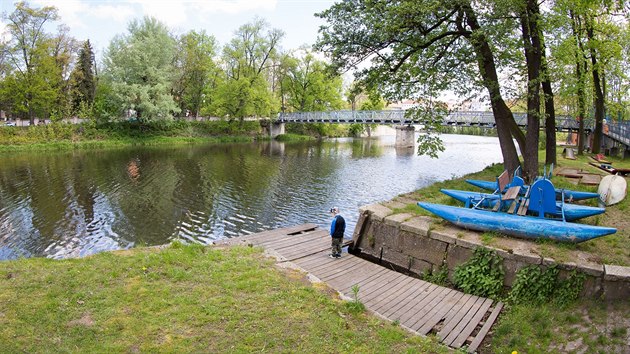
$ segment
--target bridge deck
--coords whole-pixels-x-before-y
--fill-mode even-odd
[[[435,332],[443,344],[456,348],[466,345],[469,352],[474,352],[479,346],[497,317],[503,306],[501,302],[496,303],[489,299],[471,295],[423,281],[394,271],[352,255],[346,254],[340,259],[332,259],[328,257],[330,250],[330,238],[327,232],[312,224],[306,224],[268,231],[217,242],[221,244],[250,244],[262,247],[276,256],[279,262],[291,262],[326,283],[331,287],[347,297],[352,297],[352,286],[359,285],[358,297],[368,310],[390,321],[397,321],[405,328],[421,335]]]

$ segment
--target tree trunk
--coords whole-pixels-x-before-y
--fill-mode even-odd
[[[596,154],[600,153],[603,129],[604,109],[604,99],[599,72],[599,68],[597,62],[596,53],[594,47],[590,45],[591,62],[595,97],[595,125],[594,134],[591,151]],[[592,19],[587,19],[587,37],[590,42],[594,40],[594,32]]]
[[[578,110],[577,108],[578,130],[578,155],[583,155],[584,149],[584,140],[585,136],[584,131],[584,120],[586,115],[585,82],[585,75],[587,68],[587,63],[584,54],[583,44],[580,37],[580,27],[578,18],[572,10],[569,13],[572,20],[571,22],[573,34],[576,41],[576,68],[577,90]]]
[[[516,125],[512,112],[508,107],[502,97],[496,67],[492,50],[479,24],[475,13],[470,4],[466,4],[461,7],[466,14],[466,22],[474,34],[467,36],[474,48],[480,72],[483,79],[483,83],[488,92],[495,121],[498,136],[503,157],[505,168],[512,174],[520,164],[516,148],[512,139],[512,133],[511,129]]]
[[[544,96],[546,137],[546,154],[545,163],[557,165],[556,136],[556,121],[554,100],[554,96],[550,80],[545,51],[544,43],[542,43],[541,53],[542,57],[541,66],[542,84],[542,88]],[[542,42],[543,38],[541,32],[540,37]]]
[[[527,93],[527,104],[528,108],[527,115],[527,131],[525,152],[523,152],[524,160],[523,176],[526,181],[530,182],[534,180],[538,174],[538,146],[540,131],[540,90],[541,84],[540,77],[542,57],[541,50],[541,43],[538,28],[538,14],[536,0],[528,0],[526,8],[520,15],[523,43],[526,61],[528,78]]]

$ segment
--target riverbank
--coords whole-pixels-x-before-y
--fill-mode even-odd
[[[169,246],[157,248],[139,248],[126,251],[108,252],[80,259],[54,260],[38,258],[2,262],[0,273],[0,352],[38,352],[43,350],[59,352],[248,352],[259,351],[282,352],[448,352],[447,348],[440,345],[432,338],[413,336],[396,325],[375,318],[349,302],[342,301],[327,288],[312,285],[303,274],[292,270],[281,270],[257,248],[241,247],[218,248],[174,243]]]
[[[481,353],[501,353],[516,350],[521,352],[630,352],[630,299],[611,301],[583,299],[564,304],[562,299],[547,298],[543,301],[510,301],[507,293],[498,296],[508,303],[489,337],[480,349]],[[604,216],[589,218],[582,222],[615,227],[619,230],[616,234],[579,244],[564,244],[553,242],[534,242],[530,250],[542,256],[570,263],[576,253],[589,254],[589,260],[601,264],[630,265],[630,231],[627,211],[630,205],[630,198],[626,197],[621,203],[608,207]],[[443,204],[457,205],[460,204],[440,192],[440,188],[471,190],[477,190],[466,183],[464,179],[479,179],[492,180],[503,171],[503,165],[494,165],[480,172],[433,185],[399,197],[386,203],[397,214],[408,213],[432,217],[416,205],[416,201],[426,201]],[[553,286],[550,274],[529,272],[521,281],[532,282],[526,291],[536,295]],[[597,169],[590,166],[588,157],[582,156],[575,160],[567,160],[558,155],[559,168],[568,167],[579,168],[592,173],[600,173]],[[501,248],[511,239],[495,234],[485,233],[481,235],[482,243],[492,248]],[[566,178],[555,176],[551,179],[556,186],[580,190],[596,191],[597,187],[575,185]],[[453,286],[443,272],[425,274],[425,280],[440,282],[444,285]],[[630,167],[630,162],[612,158],[613,165],[619,167]],[[440,227],[451,227],[449,223],[436,219],[434,229],[439,231]],[[589,201],[588,205],[596,205],[596,201]]]
[[[156,122],[141,124],[137,122],[124,122],[97,124],[93,122],[81,124],[54,123],[45,125],[25,127],[0,127],[0,151],[21,151],[83,149],[143,145],[188,144],[194,143],[243,142],[264,139],[259,123],[250,121],[223,121],[201,122],[172,121],[168,122]]]
[[[589,224],[613,227],[617,228],[617,232],[612,235],[577,244],[567,244],[541,241],[535,243],[542,256],[552,258],[560,262],[572,261],[572,251],[591,253],[593,261],[599,264],[610,264],[630,267],[630,219],[627,214],[630,209],[630,197],[626,197],[623,201],[615,205],[607,207],[605,214],[582,219],[578,222]],[[485,192],[465,182],[465,179],[494,180],[504,169],[502,164],[497,164],[487,168],[482,171],[459,178],[437,183],[430,186],[401,196],[402,201],[411,200],[450,205],[461,206],[463,204],[440,192],[440,189],[453,189]],[[580,168],[594,174],[606,175],[607,174],[588,164],[591,159],[586,156],[579,157],[575,160],[568,160],[559,155],[556,171],[564,167]],[[553,176],[552,181],[556,188],[565,188],[593,192],[597,192],[597,186],[575,185],[568,179],[561,176]],[[415,203],[406,202],[393,208],[394,213],[409,213],[417,215],[434,216],[420,207]],[[485,233],[482,238],[485,244],[496,246],[503,237],[497,234]],[[611,158],[614,166],[622,168],[630,168],[630,161],[617,158]],[[597,206],[597,200],[591,199],[579,203],[585,205]],[[445,225],[450,223],[439,221]],[[545,156],[540,156],[542,161]],[[543,170],[542,164],[539,170]]]
[[[61,150],[103,148],[139,145],[150,146],[177,144],[248,142],[256,140],[269,140],[269,136],[265,135],[258,121],[219,120],[215,121],[189,121],[177,120],[144,123],[123,121],[100,124],[93,122],[79,124],[57,123],[25,127],[9,127],[0,125],[0,152],[15,151]],[[278,137],[278,141],[301,141],[324,137],[336,137],[349,136],[349,128],[339,124],[292,124],[287,133]]]

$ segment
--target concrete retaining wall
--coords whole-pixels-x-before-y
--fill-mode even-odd
[[[359,208],[361,214],[354,233],[355,248],[360,249],[362,253],[387,262],[413,273],[420,275],[428,271],[437,271],[442,267],[447,267],[451,281],[456,267],[466,262],[472,256],[474,248],[483,247],[492,249],[502,258],[505,272],[504,286],[511,287],[515,279],[516,272],[523,267],[530,265],[545,267],[555,264],[559,266],[561,278],[575,269],[587,277],[581,296],[591,298],[603,298],[607,300],[627,299],[630,295],[630,267],[598,264],[592,260],[592,255],[585,252],[575,250],[567,257],[572,262],[560,262],[543,256],[544,252],[538,244],[525,240],[497,237],[492,239],[489,245],[482,242],[480,233],[459,228],[431,217],[417,216],[409,214],[393,214],[392,210],[380,203]]]

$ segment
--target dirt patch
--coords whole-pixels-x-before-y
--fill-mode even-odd
[[[86,327],[90,327],[94,325],[95,323],[89,312],[87,312],[83,314],[81,318],[73,320],[69,322],[68,321],[68,326],[73,327],[82,326]]]

